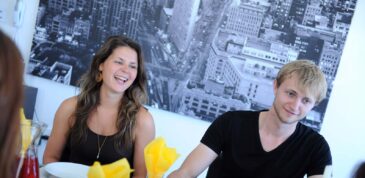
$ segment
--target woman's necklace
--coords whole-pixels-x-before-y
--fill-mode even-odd
[[[108,136],[105,136],[103,143],[100,145],[99,140],[99,135],[97,134],[98,149],[98,152],[96,158],[98,161],[99,157],[99,156],[103,146],[105,143]]]

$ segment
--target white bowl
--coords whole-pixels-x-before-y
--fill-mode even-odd
[[[89,166],[84,165],[75,163],[65,162],[54,162],[52,163],[46,164],[45,167],[44,167],[47,173],[59,178],[87,178],[87,173],[89,169]]]

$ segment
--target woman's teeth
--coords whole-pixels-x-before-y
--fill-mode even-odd
[[[128,80],[128,78],[123,77],[119,76],[114,77],[118,80],[122,80],[120,81],[127,82]]]

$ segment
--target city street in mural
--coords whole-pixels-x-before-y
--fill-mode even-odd
[[[327,98],[307,116],[303,123],[315,129],[320,130],[324,115],[336,75],[357,0],[163,0],[40,0],[36,25],[31,54],[26,73],[69,85],[76,85],[79,78],[88,68],[93,56],[104,40],[111,35],[127,35],[142,44],[148,76],[149,105],[158,108],[213,122],[217,116],[229,110],[258,110],[270,107],[273,100],[273,80],[281,67],[292,60],[307,59],[314,61],[325,73],[329,84]]]

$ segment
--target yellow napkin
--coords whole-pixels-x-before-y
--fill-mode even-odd
[[[131,169],[129,164],[126,158],[122,158],[124,159],[121,159],[112,163],[104,165],[101,166],[99,162],[97,161],[95,161],[93,165],[89,167],[88,175],[87,173],[88,178],[128,178],[130,177],[130,173],[134,171]]]
[[[144,152],[145,160],[148,173],[148,178],[162,178],[163,175],[171,166],[177,159],[180,155],[177,153],[175,148],[168,148],[163,137],[158,137],[152,141],[145,147]]]
[[[27,119],[26,118],[24,114],[24,110],[22,107],[20,110],[20,118],[21,128],[22,142],[22,146],[21,153],[23,156],[31,143],[31,121]]]

